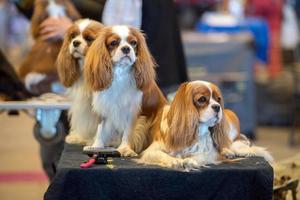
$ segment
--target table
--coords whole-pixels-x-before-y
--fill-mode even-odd
[[[81,154],[81,146],[66,144],[59,163],[57,173],[45,194],[45,200],[53,199],[57,200],[61,199],[65,200],[96,199],[106,200],[107,199],[127,199],[136,200],[141,199],[145,200],[150,199],[220,199],[224,200],[228,199],[232,200],[237,199],[249,200],[270,199],[272,198],[273,170],[271,166],[261,158],[244,159],[244,160],[229,164],[223,164],[202,169],[195,172],[184,172],[152,166],[146,166],[137,164],[129,159],[117,158],[113,160],[114,168],[110,168],[104,165],[98,165],[88,169],[80,169],[79,164],[88,158],[86,155]]]

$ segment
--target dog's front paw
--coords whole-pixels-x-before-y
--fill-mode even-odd
[[[95,142],[91,139],[85,141],[87,142],[83,145],[85,145],[90,146]]]
[[[254,152],[248,151],[240,151],[236,153],[236,156],[239,157],[256,157],[257,156]]]
[[[183,169],[183,160],[178,158],[177,158],[173,160],[172,160],[167,167],[175,169]]]
[[[76,144],[85,145],[89,142],[83,138],[78,134],[70,133],[72,134],[67,135],[65,139],[65,142],[69,144]]]
[[[187,171],[198,170],[201,166],[197,161],[191,158],[185,158],[183,161],[183,167],[185,171]]]
[[[118,150],[122,157],[135,157],[138,155],[127,145],[123,145],[119,146],[117,150]]]
[[[227,148],[223,148],[221,154],[222,155],[229,159],[233,159],[237,156],[234,151],[231,150]]]

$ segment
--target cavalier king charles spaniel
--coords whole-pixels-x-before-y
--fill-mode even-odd
[[[94,91],[93,100],[93,107],[101,119],[101,123],[98,126],[95,140],[92,146],[86,146],[83,150],[89,150],[106,147],[115,147],[120,152],[122,156],[135,156],[142,151],[147,140],[147,132],[159,110],[166,104],[166,100],[155,81],[155,63],[149,51],[143,34],[138,30],[134,28],[126,26],[114,26],[103,28],[96,39],[91,46],[85,59],[84,70],[85,79],[89,88]]]
[[[223,161],[229,161],[228,158],[239,157],[262,156],[268,161],[272,161],[272,156],[263,148],[255,146],[251,146],[246,137],[240,134],[240,127],[239,120],[235,113],[230,110],[224,108],[224,102],[220,91],[218,87],[211,83],[203,81],[195,81],[182,84],[179,88],[171,104],[164,106],[157,118],[151,134],[152,140],[152,144],[141,154],[141,158],[137,162],[148,164],[154,164],[166,167],[182,169],[189,171],[209,164],[217,164]]]
[[[43,21],[49,17],[57,18],[65,16],[69,17],[72,20],[76,20],[80,18],[79,14],[73,5],[70,0],[35,0],[34,9],[33,14],[31,20],[31,32],[35,43],[30,51],[26,57],[22,62],[19,69],[18,73],[20,77],[24,82],[27,89],[34,94],[39,94],[43,92],[49,92],[50,88],[44,85],[57,81],[57,70],[55,64],[58,54],[62,44],[62,41],[58,39],[45,40],[41,39],[41,35],[40,32],[41,28],[40,26]]]
[[[64,41],[57,60],[58,74],[63,85],[68,88],[68,93],[72,102],[69,112],[70,119],[70,133],[66,138],[66,142],[69,143],[90,144],[93,139],[99,122],[98,117],[92,110],[92,91],[88,89],[84,83],[83,72],[83,65],[85,56],[92,43],[95,39],[97,34],[104,26],[100,23],[93,20],[86,19],[82,19],[75,22],[73,26],[70,27],[65,35]]]

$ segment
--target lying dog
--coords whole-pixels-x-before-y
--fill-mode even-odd
[[[220,91],[218,87],[211,83],[203,81],[195,81],[193,82],[185,83],[180,86],[174,99],[170,105],[165,106],[157,117],[155,126],[152,130],[152,144],[142,153],[141,158],[138,162],[149,164],[155,164],[166,167],[189,170],[198,168],[207,164],[217,164],[228,159],[225,157],[233,157],[240,156],[244,157],[255,156],[262,156],[268,161],[272,161],[271,155],[263,148],[249,145],[251,144],[245,137],[240,134],[240,127],[239,120],[235,113],[227,109],[224,109],[224,102]]]

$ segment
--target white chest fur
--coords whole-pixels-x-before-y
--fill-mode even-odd
[[[128,129],[137,114],[140,110],[141,103],[142,99],[142,91],[137,89],[135,80],[133,75],[131,71],[131,66],[115,66],[113,72],[113,80],[109,88],[100,92],[95,92],[93,96],[93,107],[96,112],[108,123],[115,128],[116,132],[121,132]]]
[[[198,129],[198,138],[196,142],[191,146],[186,148],[179,152],[176,152],[176,156],[179,157],[185,158],[190,157],[194,157],[196,156],[198,160],[204,161],[208,163],[214,163],[217,159],[218,153],[214,146],[214,144],[209,130],[207,126],[205,125],[200,125]]]
[[[71,131],[70,135],[75,134],[80,136],[80,138],[86,141],[90,140],[94,137],[95,133],[98,123],[98,116],[93,112],[92,111],[92,107],[91,103],[92,99],[92,92],[89,91],[85,86],[83,82],[83,78],[81,77],[72,87],[68,89],[68,94],[72,102],[69,112],[69,114],[71,117]]]

